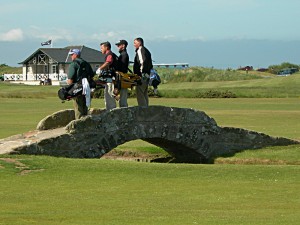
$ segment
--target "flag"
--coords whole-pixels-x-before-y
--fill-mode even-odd
[[[52,40],[47,40],[49,41],[43,42],[41,44],[42,46],[47,45],[51,45]]]

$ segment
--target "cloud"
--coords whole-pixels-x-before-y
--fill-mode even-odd
[[[207,39],[205,37],[201,36],[197,36],[193,37],[185,38],[179,36],[173,35],[170,34],[170,35],[159,36],[151,38],[149,39],[152,41],[170,41],[174,42],[178,41],[178,42],[195,41],[207,41]]]
[[[61,28],[49,27],[45,28],[32,25],[26,30],[26,38],[34,39],[38,39],[41,41],[49,40],[50,39],[56,41],[80,42],[80,43],[87,42],[91,42],[95,41],[99,42],[109,40],[115,41],[119,40],[120,37],[127,37],[126,32],[122,31],[112,31],[114,30],[104,32],[94,33],[90,33],[82,32],[75,30]]]
[[[73,33],[66,29],[56,28],[42,28],[37,26],[31,25],[27,31],[26,36],[31,39],[38,39],[41,41],[45,41],[50,39],[55,41],[62,40],[73,41],[74,39],[73,37],[77,35],[71,34]]]
[[[95,33],[91,35],[84,35],[86,36],[85,39],[91,41],[103,42],[104,41],[110,41],[114,42],[119,40],[122,39],[133,39],[132,35],[128,34],[128,32],[126,31],[109,31],[105,32]],[[82,36],[81,38],[83,38]]]
[[[22,41],[24,37],[23,36],[23,31],[21,29],[17,28],[18,29],[12,29],[5,33],[0,34],[0,41],[7,41],[11,42]]]
[[[174,40],[176,38],[175,35],[166,35],[162,37],[162,39],[167,40]]]

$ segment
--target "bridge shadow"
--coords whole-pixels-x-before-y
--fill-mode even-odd
[[[161,148],[168,153],[171,157],[166,158],[164,161],[164,159],[160,159],[152,160],[155,162],[159,162],[159,161],[163,162],[176,163],[213,163],[214,159],[208,159],[200,153],[189,147],[183,144],[176,142],[160,138],[149,138],[147,139],[142,139],[145,141],[156,146]]]

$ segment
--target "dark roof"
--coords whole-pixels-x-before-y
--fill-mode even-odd
[[[70,50],[76,48],[81,50],[81,57],[85,60],[90,63],[104,63],[105,59],[105,57],[100,51],[81,45],[83,46],[70,46],[63,48],[40,48],[23,61],[18,64],[25,64],[27,63],[35,56],[42,53],[53,59],[55,62],[60,63],[70,63],[72,60],[70,56],[68,54]]]
[[[69,49],[64,49],[64,48],[59,49],[51,48],[41,48],[40,50],[45,54],[52,58],[55,61],[59,63],[66,62],[67,57],[69,58],[71,57],[68,57]]]

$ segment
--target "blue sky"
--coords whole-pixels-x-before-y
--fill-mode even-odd
[[[156,63],[185,62],[198,66],[231,67],[243,66],[247,64],[261,67],[288,61],[300,65],[300,40],[299,17],[300,1],[296,0],[195,0],[112,0],[108,1],[94,0],[53,0],[49,1],[25,0],[1,0],[0,15],[1,22],[0,29],[0,63],[15,65],[23,60],[40,47],[40,43],[49,39],[53,39],[53,47],[64,47],[70,45],[84,45],[97,49],[100,43],[107,40],[113,43],[120,39],[126,39],[130,44],[128,51],[132,59],[134,54],[133,39],[140,36],[145,40],[145,45],[151,52]],[[114,46],[113,51],[118,51]]]

